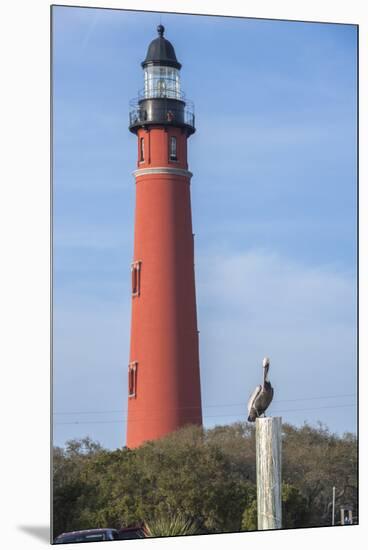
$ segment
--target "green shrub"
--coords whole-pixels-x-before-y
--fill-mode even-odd
[[[194,521],[186,518],[180,514],[173,516],[163,516],[165,515],[158,516],[147,522],[145,522],[145,532],[148,537],[180,536],[198,534],[198,529]]]
[[[282,528],[292,528],[301,527],[307,524],[308,516],[309,516],[307,502],[298,489],[292,485],[287,483],[282,483]],[[257,501],[256,497],[244,511],[242,519],[241,530],[246,531],[252,531],[257,530]]]
[[[242,519],[241,530],[244,531],[252,531],[257,530],[257,503],[256,499],[252,501],[252,502],[244,511]]]

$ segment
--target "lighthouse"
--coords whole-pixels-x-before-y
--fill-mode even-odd
[[[158,36],[149,45],[146,57],[142,64],[144,76],[144,88],[131,103],[129,130],[137,136],[137,168],[134,173],[136,194],[133,262],[131,266],[131,283],[132,305],[130,351],[128,370],[128,390],[127,447],[134,448],[149,440],[158,439],[188,424],[202,425],[198,335],[194,267],[194,236],[192,226],[190,187],[192,173],[188,170],[187,139],[195,132],[194,105],[186,99],[181,87],[180,73],[181,65],[178,61],[172,44],[164,36],[164,26],[158,25]]]

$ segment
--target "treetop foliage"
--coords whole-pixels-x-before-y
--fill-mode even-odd
[[[54,536],[67,531],[100,527],[123,527],[147,524],[152,526],[173,525],[185,525],[196,526],[197,532],[206,533],[227,532],[256,529],[256,466],[254,425],[246,423],[235,423],[228,426],[220,426],[210,429],[188,426],[159,440],[148,442],[137,449],[122,448],[110,451],[88,438],[68,441],[64,449],[55,446],[53,463],[54,517]],[[336,486],[336,524],[339,504],[351,503],[357,515],[357,442],[354,434],[335,435],[322,425],[315,427],[306,424],[299,428],[283,423],[283,528],[331,525],[331,504],[332,486]]]

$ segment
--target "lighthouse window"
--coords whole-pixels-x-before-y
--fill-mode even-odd
[[[140,294],[140,281],[141,263],[140,261],[136,261],[131,264],[132,280],[132,296],[139,296]]]
[[[144,138],[140,138],[140,152],[139,157],[141,162],[144,161]]]
[[[138,362],[136,361],[131,363],[130,363],[128,367],[128,396],[129,398],[136,397],[137,377],[137,372]]]
[[[150,66],[145,68],[144,75],[144,98],[167,97],[176,99],[180,99],[182,96],[180,88],[180,79],[179,70],[175,68],[162,66]]]
[[[177,160],[177,140],[175,136],[171,136],[170,139],[170,149],[169,156],[170,160]]]

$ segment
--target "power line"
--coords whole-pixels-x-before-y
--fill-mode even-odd
[[[273,413],[290,412],[294,412],[315,410],[330,409],[334,408],[355,407],[356,405],[354,402],[353,404],[337,405],[305,408],[291,409],[277,410]],[[121,423],[122,420],[126,419],[126,417],[122,417],[121,419],[117,420],[107,420],[85,421],[56,422],[55,421],[54,425],[66,425],[89,424],[106,424]],[[232,417],[236,418],[239,417],[239,414],[223,414],[219,415],[203,415],[203,418],[215,418]],[[147,418],[136,419],[132,418],[133,423],[137,421],[141,422],[145,422],[154,420],[156,419],[149,418],[147,421]]]
[[[116,410],[84,411],[72,411],[54,412],[53,415],[70,415],[105,414],[124,413],[128,412],[128,409],[114,409]],[[280,403],[306,401],[312,400],[327,399],[339,398],[344,397],[355,397],[357,394],[342,394],[338,395],[313,397],[298,398],[282,400],[275,400],[272,404]],[[213,404],[202,407],[202,409],[213,408],[231,407],[238,406],[245,406],[246,402],[245,401],[241,403],[225,404]],[[188,407],[180,407],[179,409],[191,409],[196,407],[186,406]],[[175,410],[178,410],[176,407]]]

